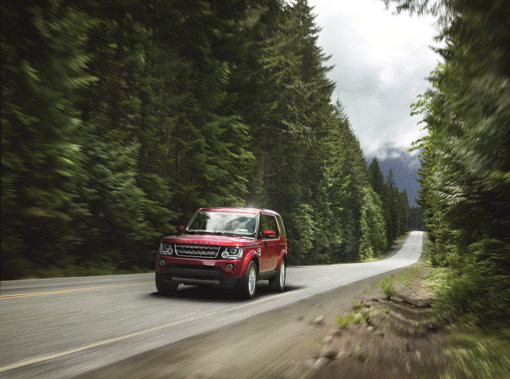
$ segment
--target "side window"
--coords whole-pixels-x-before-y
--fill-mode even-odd
[[[275,232],[276,234],[276,238],[278,238],[279,234],[279,230],[277,226],[276,219],[272,216],[265,215],[261,215],[261,219],[259,233],[259,238],[263,239],[263,231],[266,230],[271,230]]]
[[[259,233],[259,238],[262,239],[263,237],[263,231],[269,229],[268,221],[268,217],[264,215],[262,215],[260,216]]]
[[[276,238],[280,237],[279,236],[279,230],[276,221],[275,217],[271,216],[269,218],[268,216],[269,226],[269,230],[271,230],[275,232],[276,234]]]

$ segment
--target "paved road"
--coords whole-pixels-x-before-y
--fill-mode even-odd
[[[423,232],[412,232],[399,252],[390,258],[377,262],[321,266],[298,266],[288,268],[288,290],[278,294],[272,293],[262,282],[257,298],[251,301],[238,301],[228,290],[183,286],[175,297],[164,297],[156,295],[153,281],[153,274],[119,275],[109,276],[11,281],[1,282],[0,303],[0,377],[38,377],[67,378],[117,361],[142,352],[172,343],[197,334],[235,323],[247,318],[347,284],[413,264],[418,260],[422,250]]]

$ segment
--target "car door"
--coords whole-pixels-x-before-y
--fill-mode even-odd
[[[278,261],[280,250],[280,241],[279,230],[276,221],[275,217],[272,215],[261,214],[261,219],[259,231],[259,237],[262,241],[264,245],[262,249],[262,254],[260,260],[260,271],[265,272],[275,270]],[[274,237],[265,237],[262,233],[266,230],[270,230],[275,233]]]
[[[267,215],[260,214],[260,218],[258,234],[258,239],[262,241],[261,253],[259,257],[260,272],[265,272],[269,270],[271,265],[271,250],[270,252],[267,242],[267,238],[263,237],[263,232],[269,228],[269,224]]]

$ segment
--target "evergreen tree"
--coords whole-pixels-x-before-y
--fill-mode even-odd
[[[371,186],[374,191],[381,197],[384,195],[385,188],[384,185],[384,177],[380,168],[378,161],[376,157],[374,157],[368,167],[368,179]]]
[[[428,136],[418,143],[423,152],[423,160],[420,183],[422,187],[419,202],[424,208],[426,227],[430,235],[429,250],[433,264],[450,266],[452,275],[438,305],[452,317],[486,325],[492,321],[506,320],[510,309],[510,180],[510,151],[508,147],[510,139],[509,70],[510,53],[509,47],[510,5],[507,1],[456,0],[434,2],[432,9],[427,1],[404,1],[404,6],[414,11],[431,11],[440,15],[439,21],[440,35],[446,43],[444,48],[437,50],[445,59],[429,77],[433,88],[419,99],[413,111],[423,113]]]
[[[17,2],[5,1],[2,5],[1,37],[2,41],[1,67],[2,85],[2,159],[2,208],[2,278],[7,279],[37,271],[38,267],[63,266],[73,262],[67,251],[72,248],[77,238],[75,222],[85,212],[76,196],[77,185],[76,178],[81,170],[79,158],[83,150],[76,138],[76,133],[80,126],[79,115],[74,108],[78,91],[86,86],[92,78],[83,72],[87,57],[82,48],[84,37],[90,24],[85,16],[62,1],[29,1]]]
[[[385,226],[381,201],[379,197],[370,186],[363,187],[363,202],[361,212],[361,230],[360,253],[361,259],[370,259],[379,253],[383,252],[387,244]]]
[[[84,125],[77,137],[85,146],[82,166],[84,170],[80,190],[80,198],[87,208],[88,214],[82,221],[83,244],[77,253],[83,262],[90,267],[98,266],[115,268],[120,266],[128,268],[137,265],[147,266],[151,259],[137,249],[146,237],[150,236],[144,217],[145,194],[138,184],[137,160],[140,150],[137,128],[140,123],[139,79],[142,75],[144,66],[144,41],[148,40],[142,24],[133,17],[139,9],[135,3],[107,2],[103,3],[83,2],[81,7],[95,23],[89,31],[85,50],[91,58],[86,70],[97,79],[82,91],[79,104]]]
[[[410,208],[409,229],[412,230],[424,230],[423,217],[423,210],[424,209],[419,206],[415,206]]]
[[[380,217],[392,213],[400,231],[406,217],[405,195],[384,185],[378,166],[368,172],[360,145],[340,104],[330,104],[334,84],[327,78],[328,58],[317,44],[319,32],[313,11],[306,0],[290,4],[280,0],[183,2],[178,0],[120,1],[71,3],[60,0],[52,1],[4,2],[2,10],[2,279],[34,274],[102,273],[153,265],[151,252],[162,234],[172,234],[175,225],[184,223],[199,206],[231,206],[244,205],[277,209],[283,216],[288,230],[291,263],[354,261],[371,256],[382,249],[385,226]]]

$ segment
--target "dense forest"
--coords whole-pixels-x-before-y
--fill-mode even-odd
[[[437,1],[398,1],[403,9],[409,9],[413,12],[430,12],[438,16],[439,38],[442,42],[437,50],[444,60],[430,76],[431,89],[420,97],[413,110],[423,115],[428,135],[416,144],[422,151],[420,204],[424,207],[426,227],[429,233],[429,258],[434,265],[449,268],[449,278],[440,298],[440,307],[453,319],[484,326],[502,322],[508,327],[510,311],[510,50],[510,2],[503,0],[447,0]]]
[[[51,275],[78,275],[150,268],[160,237],[174,232],[199,206],[243,206],[271,208],[281,213],[288,229],[290,263],[319,263],[357,261],[370,258],[389,247],[396,237],[407,230],[410,212],[406,193],[397,189],[391,172],[383,174],[375,158],[368,166],[341,103],[330,100],[335,85],[327,78],[328,58],[317,45],[319,29],[307,0],[290,3],[280,0],[191,1],[169,0],[128,1],[2,0],[1,40],[2,112],[1,206],[2,226],[2,279]],[[493,182],[508,180],[498,176]]]

